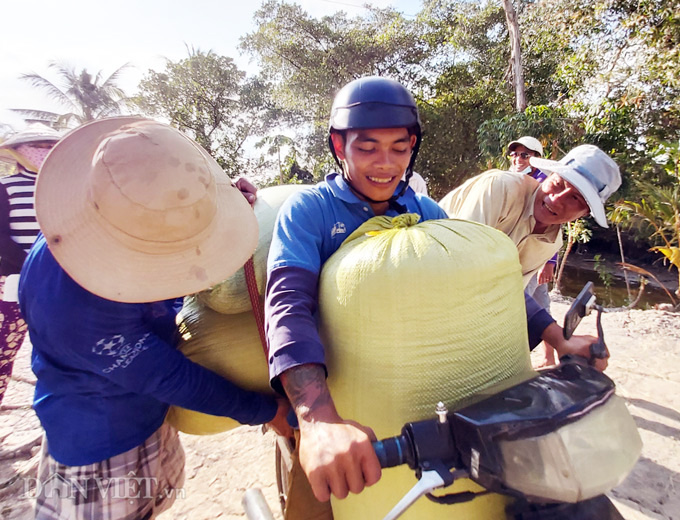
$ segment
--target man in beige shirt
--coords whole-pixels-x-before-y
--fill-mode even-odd
[[[534,157],[529,158],[531,165],[550,174],[542,183],[528,175],[498,170],[487,171],[469,180],[445,196],[438,204],[452,217],[484,223],[506,233],[514,242],[518,249],[525,287],[533,277],[562,246],[561,224],[575,220],[590,213],[599,225],[607,227],[604,204],[610,195],[617,190],[621,183],[620,172],[615,162],[600,149],[592,145],[582,145],[575,148],[560,161],[556,161]],[[555,359],[553,348],[546,342],[542,365],[554,365]]]
[[[531,157],[530,164],[550,174],[541,184],[530,176],[498,170],[489,170],[469,180],[445,196],[439,203],[451,218],[470,220],[486,224],[506,233],[517,245],[525,284],[562,246],[561,224],[575,220],[590,213],[599,225],[607,227],[604,204],[610,195],[617,190],[622,182],[617,164],[605,153],[594,145],[582,145],[575,148],[560,161]]]

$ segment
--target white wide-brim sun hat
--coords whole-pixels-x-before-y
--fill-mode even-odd
[[[51,252],[64,270],[80,285],[92,293],[110,300],[125,302],[150,302],[179,297],[200,291],[229,277],[252,255],[258,240],[257,222],[249,203],[213,158],[196,143],[174,128],[154,121],[137,117],[117,117],[91,122],[70,132],[50,151],[39,173],[36,189],[36,210],[38,222]]]
[[[53,129],[43,125],[37,126],[37,125],[16,133],[12,135],[4,141],[0,143],[0,149],[13,148],[22,144],[28,144],[38,142],[56,142],[61,138],[60,133]]]
[[[29,144],[43,142],[55,143],[60,139],[61,134],[53,129],[43,125],[35,125],[31,127],[16,133],[12,135],[4,141],[0,143],[0,161],[14,163],[18,162],[23,164],[24,160],[18,152],[14,149],[23,144]]]
[[[621,185],[621,177],[619,169],[615,161],[599,148],[593,145],[586,144],[578,146],[573,149],[559,161],[552,160],[535,157],[530,158],[531,165],[545,172],[555,173],[575,187],[583,196],[591,211],[591,215],[599,225],[608,228],[604,204],[607,200]]]

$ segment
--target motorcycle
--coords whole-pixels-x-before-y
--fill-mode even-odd
[[[620,483],[632,469],[640,455],[642,444],[637,428],[622,399],[615,394],[615,385],[609,377],[593,368],[584,357],[565,356],[558,366],[539,371],[536,377],[500,392],[467,407],[450,413],[441,402],[436,406],[435,418],[406,424],[399,435],[373,443],[383,468],[406,464],[417,473],[418,482],[383,520],[395,520],[423,495],[437,503],[452,504],[475,499],[480,494],[468,492],[444,495],[433,495],[434,489],[448,487],[458,478],[470,478],[490,492],[506,494],[517,499],[506,512],[509,520],[535,520],[542,519],[617,520],[623,518],[605,494]],[[565,317],[564,336],[569,339],[582,318],[597,309],[598,341],[591,346],[591,358],[608,357],[601,324],[602,307],[596,304],[590,281],[575,300]]]
[[[405,424],[400,434],[372,443],[383,469],[405,464],[415,471],[417,483],[382,520],[395,520],[423,496],[439,504],[454,504],[471,500],[485,493],[500,493],[516,498],[506,511],[507,520],[624,520],[605,493],[619,485],[632,469],[640,455],[642,444],[637,428],[622,399],[615,394],[615,384],[611,379],[591,366],[586,358],[575,356],[562,357],[558,366],[538,371],[535,377],[487,397],[461,409],[450,412],[441,402],[436,405],[433,418]],[[568,340],[584,316],[596,309],[598,341],[591,346],[591,359],[608,357],[601,323],[602,307],[596,304],[592,282],[588,282],[565,315],[563,334]],[[282,506],[285,502],[287,456],[290,448],[277,442],[277,480]],[[468,478],[481,485],[486,491],[436,495],[433,491],[451,486],[459,478]]]

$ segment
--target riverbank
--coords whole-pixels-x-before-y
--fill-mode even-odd
[[[610,493],[626,520],[680,520],[680,378],[680,314],[655,310],[632,310],[606,313],[603,317],[605,337],[612,355],[607,373],[617,384],[618,393],[624,398],[635,420],[644,444],[641,458],[628,478]],[[240,502],[245,489],[261,487],[270,506],[276,510],[278,504],[274,465],[274,436],[270,433],[263,435],[259,427],[242,427],[219,435],[205,437],[181,435],[187,456],[187,478],[183,493],[170,511],[160,517],[169,520],[233,520],[246,518]],[[11,384],[0,412],[0,518],[18,520],[31,519],[30,484],[37,466],[38,442],[41,436],[40,426],[30,406],[35,379],[30,369],[30,345],[27,341],[19,354]],[[561,298],[553,303],[553,315],[561,321],[569,303]],[[587,316],[577,332],[595,334],[594,316]]]

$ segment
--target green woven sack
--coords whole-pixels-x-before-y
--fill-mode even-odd
[[[309,187],[305,185],[281,185],[258,190],[256,203],[253,208],[258,223],[259,231],[258,245],[253,255],[254,270],[259,294],[263,296],[266,283],[266,266],[275,220],[281,206],[288,197],[294,193]],[[199,301],[217,312],[225,314],[236,314],[249,311],[251,306],[245,278],[244,268],[240,268],[232,276],[220,283],[196,295]],[[226,250],[225,255],[230,254]]]
[[[325,264],[320,281],[320,313],[321,331],[326,351],[331,393],[340,415],[373,428],[379,439],[398,434],[405,422],[433,417],[435,404],[441,400],[451,409],[461,406],[494,385],[519,381],[531,375],[521,270],[515,245],[506,235],[485,225],[459,220],[439,220],[417,223],[419,217],[407,214],[396,217],[375,217],[357,229]],[[379,483],[360,494],[332,502],[335,519],[382,518],[415,482],[412,471],[404,467],[385,470]],[[505,496],[489,495],[465,504],[442,507],[421,500],[403,517],[415,519],[464,518],[504,519]],[[462,479],[453,490],[479,489],[473,482]]]
[[[179,350],[191,360],[219,374],[241,387],[249,390],[272,393],[269,383],[267,360],[263,352],[255,319],[252,311],[239,314],[221,314],[206,307],[192,297],[187,297],[179,317],[179,329],[181,336]],[[171,406],[165,419],[178,430],[188,434],[205,435],[219,433],[241,425],[231,418],[206,414],[175,406]]]

